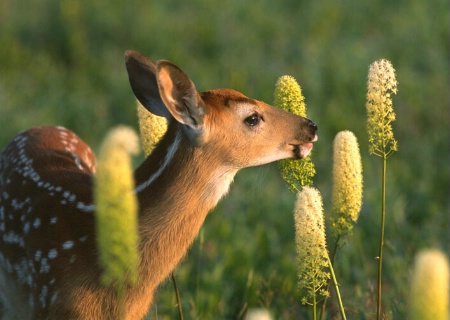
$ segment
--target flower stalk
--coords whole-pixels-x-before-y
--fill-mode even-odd
[[[124,297],[125,287],[135,284],[138,280],[138,267],[139,261],[137,216],[138,206],[136,197],[134,193],[134,182],[130,154],[136,154],[139,149],[138,138],[136,134],[131,128],[120,126],[111,130],[107,135],[101,147],[98,162],[98,168],[94,185],[94,200],[97,211],[97,238],[99,250],[99,262],[103,269],[101,280],[105,286],[115,286],[120,302]]]
[[[305,187],[298,194],[294,211],[296,250],[297,250],[298,282],[301,293],[301,300],[302,304],[310,304],[313,308],[313,318],[317,319],[316,304],[329,295],[326,289],[330,275],[326,270],[329,266],[329,259],[326,247],[325,232],[322,201],[321,195],[317,189],[310,187]]]
[[[421,250],[416,256],[412,279],[409,308],[410,313],[409,315],[412,320],[449,320],[449,265],[447,257],[441,251],[434,249]]]
[[[369,153],[377,156],[381,158],[383,167],[382,172],[381,186],[382,190],[381,219],[379,249],[378,258],[377,299],[377,319],[380,320],[382,316],[381,312],[382,296],[382,273],[384,234],[386,215],[386,185],[387,159],[391,156],[393,152],[398,150],[397,142],[394,138],[391,124],[395,119],[391,95],[397,93],[397,81],[395,75],[395,71],[391,63],[385,59],[381,59],[371,64],[369,68],[367,87],[368,89],[366,107],[368,117],[367,124],[367,128],[369,140]]]
[[[353,225],[358,219],[362,204],[362,200],[363,182],[361,157],[359,147],[356,136],[350,131],[341,131],[336,135],[333,145],[333,175],[332,198],[331,223],[332,233],[335,242],[331,254],[330,265],[332,269],[337,251],[340,246],[340,241],[342,237],[352,232]],[[327,299],[325,299],[321,307],[320,319],[324,317]],[[327,287],[330,288],[330,280]]]
[[[166,118],[155,115],[151,113],[140,104],[140,102],[137,102],[137,109],[139,126],[140,138],[143,150],[146,157],[151,153],[167,130],[167,122]]]
[[[391,124],[395,121],[396,116],[393,110],[393,105],[391,95],[397,93],[397,83],[394,69],[391,63],[385,59],[381,59],[371,64],[369,68],[367,87],[368,91],[367,96],[366,108],[368,116],[367,124],[367,128],[369,140],[369,150],[370,154],[374,154],[382,158],[388,158],[392,153],[398,149],[397,142],[394,138],[393,132]]]
[[[333,145],[333,176],[332,199],[331,219],[334,237],[337,237],[351,233],[354,224],[358,219],[362,204],[363,183],[361,158],[358,144],[356,136],[351,131],[341,131],[336,136]]]
[[[341,297],[339,288],[336,277],[334,271],[333,264],[328,255],[328,261],[329,267],[331,274],[331,278],[333,282],[335,289],[336,294],[339,306],[340,313],[343,320],[346,320],[346,317],[344,308]]]
[[[284,75],[277,80],[274,93],[274,105],[277,107],[294,114],[304,117],[306,117],[306,105],[299,85],[292,76]],[[315,168],[310,155],[307,156],[307,157],[301,160],[297,160],[285,159],[278,162],[282,177],[292,192],[299,192],[303,187],[313,185],[312,179],[315,174]]]

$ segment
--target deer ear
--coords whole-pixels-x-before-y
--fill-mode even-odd
[[[162,100],[174,118],[179,122],[200,131],[203,125],[205,111],[204,104],[193,83],[189,77],[180,69],[175,65],[170,62],[162,60],[163,61],[158,61],[156,68],[157,80],[159,88],[159,92]]]
[[[171,114],[167,109],[160,96],[156,76],[156,64],[150,59],[135,51],[130,50],[125,52],[125,61],[131,87],[136,97],[145,108],[155,115],[162,116],[168,119],[171,118]]]

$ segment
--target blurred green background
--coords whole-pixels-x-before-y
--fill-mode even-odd
[[[359,139],[363,161],[365,186],[363,210],[353,234],[338,254],[336,269],[349,319],[372,319],[375,313],[376,263],[379,228],[381,163],[379,158],[369,156],[367,147],[365,99],[367,72],[370,63],[381,58],[389,59],[396,69],[399,91],[393,101],[398,120],[392,125],[400,149],[388,160],[388,183],[386,241],[384,272],[384,310],[389,318],[402,319],[406,316],[410,274],[414,255],[420,248],[437,247],[449,253],[449,5],[445,0],[426,1],[421,0],[377,1],[346,0],[338,1],[259,0],[255,1],[228,0],[215,3],[205,0],[178,1],[58,0],[0,0],[0,150],[19,131],[35,125],[63,125],[75,131],[96,150],[107,130],[120,122],[137,128],[135,101],[128,83],[123,56],[125,49],[135,49],[154,59],[168,59],[179,65],[193,80],[199,91],[220,87],[234,88],[253,98],[272,103],[274,86],[278,77],[285,74],[293,75],[302,87],[308,109],[308,116],[318,124],[320,133],[313,155],[317,171],[314,183],[322,193],[327,214],[330,206],[332,143],[335,134],[342,130],[352,130]],[[305,319],[310,317],[310,310],[301,306],[296,288],[296,271],[292,209],[295,198],[280,179],[276,164],[244,170],[238,174],[229,194],[208,217],[197,241],[176,272],[186,319],[243,319],[246,308],[264,306],[270,310],[275,319]],[[149,314],[149,318],[172,319],[177,316],[172,285],[168,282],[161,287]],[[329,319],[335,316],[335,306],[330,302]]]

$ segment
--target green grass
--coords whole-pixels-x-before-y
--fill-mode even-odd
[[[349,319],[373,319],[375,312],[376,272],[380,203],[379,180],[381,167],[378,159],[368,156],[365,101],[367,72],[370,63],[382,57],[390,60],[397,72],[399,93],[393,98],[397,119],[393,128],[400,149],[389,161],[387,176],[387,212],[383,274],[383,305],[390,318],[402,319],[406,316],[409,279],[414,254],[422,247],[437,247],[449,252],[448,90],[449,84],[448,2],[441,0],[430,2],[417,0],[385,1],[259,1],[250,3],[233,0],[214,5],[205,0],[180,3],[176,1],[120,1],[38,0],[22,1],[4,0],[0,4],[0,149],[20,130],[37,125],[58,124],[71,128],[96,149],[109,128],[120,123],[137,127],[135,103],[126,75],[123,53],[127,49],[135,49],[155,59],[170,59],[186,71],[200,90],[229,86],[252,97],[272,103],[274,86],[279,75],[293,75],[302,87],[310,117],[318,124],[320,136],[313,154],[317,172],[314,182],[324,197],[325,212],[330,213],[332,143],[335,133],[346,129],[354,132],[360,144],[364,171],[364,205],[353,235],[338,253],[335,270]],[[200,237],[176,272],[186,319],[228,319],[238,317],[244,307],[266,306],[277,319],[307,318],[308,310],[300,305],[297,291],[292,209],[295,197],[286,189],[274,165],[244,170],[238,174],[230,193],[208,217]],[[176,318],[172,285],[168,281],[158,292],[156,299],[159,320]],[[337,311],[331,302],[329,310]]]

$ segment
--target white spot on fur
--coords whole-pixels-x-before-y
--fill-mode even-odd
[[[58,255],[58,253],[56,249],[50,249],[48,253],[48,258],[52,260],[56,258]]]
[[[85,204],[82,202],[78,202],[76,206],[76,208],[84,212],[93,212],[95,209],[95,205],[93,204]]]
[[[31,274],[28,274],[27,279],[27,284],[30,288],[32,286],[33,282],[33,278]]]
[[[34,257],[35,261],[40,261],[40,260],[42,256],[42,252],[41,250],[37,250],[35,253]]]
[[[53,305],[56,303],[58,297],[58,293],[56,290],[52,295],[50,300],[50,304]]]
[[[50,265],[48,263],[48,259],[46,258],[42,258],[40,262],[41,262],[40,273],[43,274],[45,273],[46,274],[50,272]]]
[[[41,226],[41,222],[40,218],[36,218],[33,223],[33,227],[36,229],[40,227]]]
[[[45,285],[43,285],[41,289],[41,291],[39,295],[39,300],[42,306],[42,307],[46,307],[46,303],[48,292],[48,287]]]
[[[68,241],[67,241],[62,244],[62,248],[65,250],[68,250],[73,248],[74,244],[74,242],[70,240]]]

